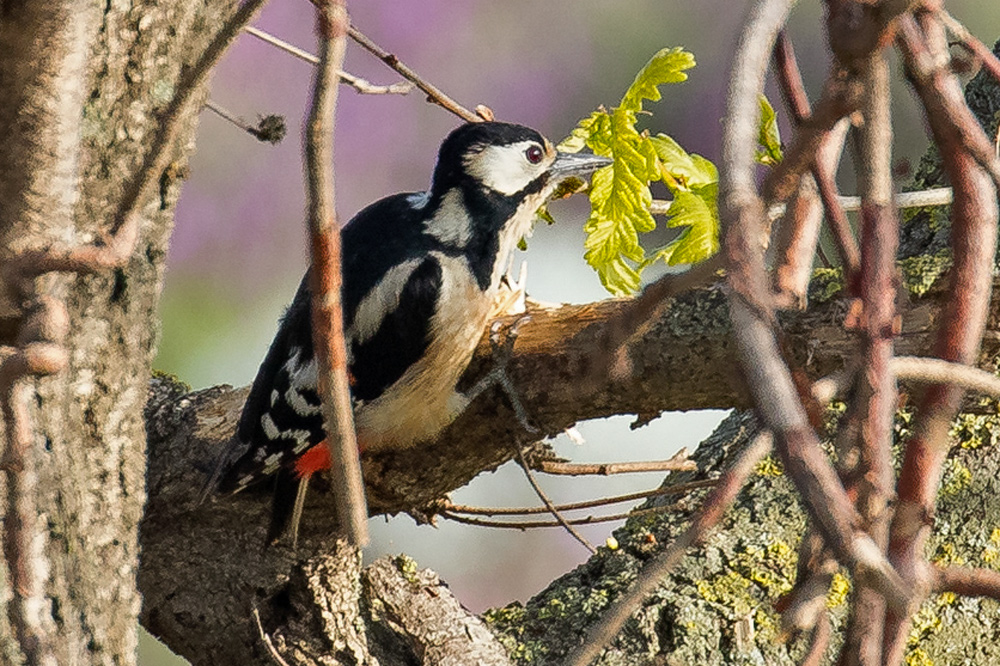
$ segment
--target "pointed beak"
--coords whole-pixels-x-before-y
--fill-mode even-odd
[[[554,180],[562,180],[572,177],[584,177],[589,175],[601,168],[612,164],[613,160],[609,158],[592,154],[586,154],[558,152],[555,160],[549,169],[550,177]]]

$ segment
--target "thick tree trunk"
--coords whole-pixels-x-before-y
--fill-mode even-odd
[[[48,631],[52,653],[59,664],[127,664],[135,662],[140,597],[135,585],[139,553],[138,530],[145,500],[145,440],[142,413],[157,333],[156,310],[174,207],[193,142],[196,112],[185,118],[169,169],[158,175],[158,197],[140,203],[139,239],[129,260],[119,269],[82,277],[70,273],[39,277],[34,292],[64,300],[68,313],[68,367],[57,375],[29,383],[31,462],[38,475],[33,498],[39,521],[32,527],[43,550],[29,557],[43,577],[38,620]],[[96,3],[7,1],[0,3],[0,204],[0,267],[19,251],[52,247],[63,250],[98,241],[113,231],[110,226],[124,186],[135,173],[160,122],[158,116],[174,93],[182,68],[201,52],[234,3],[228,0],[199,3],[121,2]],[[0,345],[12,345],[22,320],[6,288],[0,302]],[[3,612],[0,616],[0,637],[5,663],[20,662],[19,647]],[[9,579],[5,579],[5,604],[9,606]]]

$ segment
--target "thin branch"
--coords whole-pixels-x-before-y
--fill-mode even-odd
[[[986,597],[1000,601],[1000,572],[992,569],[951,566],[946,567],[934,566],[931,571],[932,583],[932,589],[936,592],[953,592],[964,596],[975,597]]]
[[[337,514],[351,543],[360,548],[368,543],[367,511],[348,380],[341,299],[341,235],[336,216],[333,165],[335,111],[338,91],[338,75],[344,56],[348,18],[344,0],[328,0],[317,5],[317,28],[320,44],[320,60],[314,81],[312,99],[306,132],[306,159],[311,265],[310,274],[313,339],[319,371],[318,386],[323,408],[327,446],[331,454],[331,481]]]
[[[252,613],[258,632],[259,637],[265,646],[269,655],[277,666],[289,666],[288,662],[283,658],[274,645],[270,636],[265,631],[262,624],[259,611],[254,603]]]
[[[893,494],[892,433],[897,401],[896,382],[890,368],[897,325],[895,304],[897,272],[895,262],[898,246],[899,224],[893,207],[892,146],[888,64],[881,53],[868,59],[862,70],[865,89],[863,108],[864,124],[859,130],[859,189],[862,195],[861,232],[861,256],[857,292],[862,311],[851,326],[858,332],[860,365],[850,412],[857,421],[857,429],[841,430],[849,439],[840,447],[850,452],[840,463],[840,470],[848,493],[852,496],[867,532],[883,554],[887,547],[890,515],[889,504]],[[844,665],[880,663],[885,604],[879,590],[862,581],[857,581],[841,658]]]
[[[933,354],[947,361],[969,364],[976,360],[989,311],[998,217],[996,190],[984,171],[982,143],[993,153],[988,140],[966,104],[958,80],[948,68],[932,65],[948,57],[948,47],[943,27],[932,14],[922,14],[920,24],[911,15],[900,18],[897,42],[918,97],[923,104],[930,129],[941,154],[943,167],[955,193],[952,208],[951,241],[954,264]],[[965,392],[958,386],[940,384],[929,387],[919,403],[912,438],[908,442],[897,485],[898,502],[891,528],[889,554],[896,568],[911,584],[922,585],[927,572],[924,545],[930,534],[938,488],[949,446],[950,423],[959,410]],[[900,661],[905,651],[910,629],[909,617],[893,612],[887,619],[884,638],[886,659]],[[991,174],[995,183],[1000,183],[999,174]],[[999,165],[991,153],[987,160]]]
[[[811,166],[811,171],[833,235],[848,275],[855,275],[860,255],[856,239],[839,197],[834,176],[849,122],[843,117],[835,125],[835,130],[825,137],[818,146],[815,160]],[[773,54],[781,88],[796,125],[801,125],[811,118],[811,110],[793,48],[785,30],[781,30],[778,35]]]
[[[541,528],[564,528],[568,525],[587,525],[626,520],[631,518],[662,513],[676,509],[672,506],[662,506],[600,516],[588,516],[580,518],[566,519],[564,523],[557,520],[545,521],[510,521],[490,520],[471,517],[446,511],[437,514],[444,518],[457,522],[481,527],[522,530]]]
[[[799,666],[820,666],[826,662],[826,653],[829,646],[832,635],[832,624],[828,615],[824,612],[819,618],[816,625],[813,629],[810,638],[810,642],[806,652]]]
[[[349,85],[355,89],[359,94],[396,94],[405,95],[412,91],[414,85],[409,82],[398,82],[385,86],[373,84],[367,80],[339,69],[338,73],[341,83]],[[313,65],[319,64],[318,57],[287,42],[271,34],[252,26],[246,26],[243,31],[298,58]]]
[[[892,204],[898,209],[925,207],[951,204],[953,199],[951,187],[944,187],[918,191],[897,193]],[[840,196],[839,200],[845,211],[856,211],[861,210],[861,198],[853,196]]]
[[[383,49],[358,30],[353,25],[348,28],[348,34],[354,41],[377,57],[406,79],[414,84],[428,96],[428,101],[435,103],[468,122],[479,122],[485,119],[464,107],[435,86],[430,83],[402,62],[394,55]]]
[[[655,556],[644,565],[631,589],[612,604],[597,623],[590,628],[583,643],[565,658],[564,666],[589,666],[620,632],[625,623],[638,609],[691,547],[697,545],[722,518],[761,459],[771,451],[772,439],[769,433],[764,432],[757,435],[739,455],[735,462],[720,478],[717,485],[704,500],[688,528],[663,551]]]
[[[226,121],[261,141],[273,144],[277,144],[285,137],[286,131],[284,120],[281,116],[271,115],[262,117],[257,126],[251,125],[209,98],[205,103],[205,107]]]
[[[597,552],[596,548],[565,519],[557,508],[548,497],[537,481],[523,454],[523,450],[518,448],[518,461],[528,480],[533,489],[546,508],[565,529],[574,538],[593,554]]]
[[[682,494],[698,489],[714,487],[717,482],[713,479],[673,485],[651,490],[566,504],[554,505],[558,511],[563,512],[606,506],[613,504],[633,501],[672,494]],[[534,515],[550,512],[549,507],[479,507],[453,504],[447,501],[433,508],[454,513],[491,516],[506,515]]]
[[[532,463],[532,468],[543,473],[554,475],[566,475],[570,476],[591,475],[603,476],[626,473],[656,472],[667,471],[693,471],[698,468],[693,461],[687,460],[686,454],[681,460],[676,457],[668,460],[656,461],[623,462],[607,463],[573,463],[550,460],[540,460]]]
[[[893,358],[890,366],[898,379],[931,384],[949,384],[980,393],[1000,398],[1000,378],[989,372],[974,367],[937,358],[913,357],[906,356]]]
[[[1000,82],[1000,59],[981,41],[969,32],[965,26],[940,6],[935,4],[934,8],[930,7],[945,26],[961,43],[968,50],[975,55],[996,81]]]
[[[718,281],[717,273],[724,267],[721,255],[717,254],[681,273],[665,275],[646,287],[631,303],[629,307],[607,327],[601,347],[610,354],[609,364],[596,363],[592,366],[595,373],[605,373],[610,364],[610,376],[617,381],[625,380],[633,372],[628,353],[630,345],[643,338],[672,298],[683,292]]]
[[[949,58],[937,50],[933,54],[921,36],[921,31],[913,17],[906,16],[900,22],[898,43],[901,47],[908,73],[928,114],[929,120],[937,117],[948,124],[948,134],[963,145],[964,149],[990,176],[996,187],[1000,188],[1000,161],[989,138],[964,101],[959,89],[958,99],[951,90],[944,96],[935,99],[925,92],[932,89],[943,95],[954,79],[954,74],[948,65]],[[938,13],[922,15],[922,26],[941,25],[934,20],[940,18]]]
[[[785,201],[793,193],[801,175],[812,168],[817,150],[840,120],[850,115],[859,108],[861,91],[859,84],[854,79],[834,74],[827,80],[822,95],[813,108],[809,117],[803,120],[794,139],[785,151],[784,158],[768,173],[763,186],[763,198],[771,204]]]
[[[923,190],[897,193],[893,202],[894,206],[899,209],[926,207],[951,204],[953,200],[952,187],[942,187]],[[837,199],[841,207],[847,212],[861,211],[861,200],[860,196],[838,195]],[[666,214],[673,201],[656,199],[652,202],[649,209],[652,214]],[[779,203],[769,208],[769,216],[778,217],[785,214],[785,204]]]

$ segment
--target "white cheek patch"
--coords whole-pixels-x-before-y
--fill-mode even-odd
[[[479,152],[466,156],[465,167],[468,173],[488,187],[505,195],[512,195],[522,190],[549,167],[555,159],[547,155],[537,164],[530,163],[527,159],[525,153],[532,146],[538,146],[536,141],[522,141],[504,146],[487,145]]]
[[[462,200],[461,190],[453,189],[444,196],[433,217],[424,222],[424,229],[426,233],[436,238],[444,244],[451,245],[461,248],[465,247],[472,235],[471,221]]]

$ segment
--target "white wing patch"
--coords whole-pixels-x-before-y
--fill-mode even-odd
[[[420,263],[421,259],[412,259],[391,268],[371,291],[367,293],[358,306],[351,325],[347,333],[347,338],[355,343],[363,343],[370,339],[379,329],[386,314],[398,309],[401,293],[412,273]],[[315,367],[313,367],[312,374],[315,386]]]
[[[285,393],[285,400],[299,416],[312,416],[321,412],[321,406],[310,404],[300,392],[299,392],[293,384]]]

